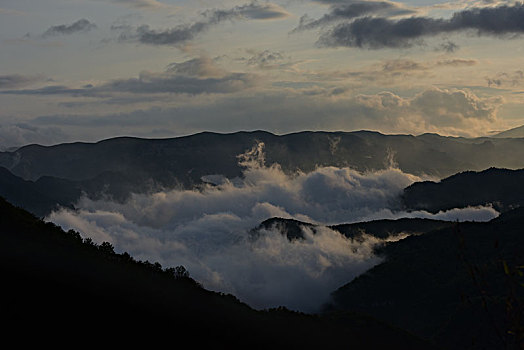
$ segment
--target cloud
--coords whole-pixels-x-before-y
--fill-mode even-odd
[[[168,45],[175,46],[184,44],[192,40],[198,35],[223,22],[228,21],[252,19],[257,20],[269,20],[280,19],[290,16],[285,10],[276,4],[268,3],[261,3],[254,1],[252,3],[223,10],[218,9],[208,10],[202,13],[203,20],[188,24],[183,24],[169,29],[159,30],[152,29],[149,25],[142,25],[135,29],[130,27],[113,27],[117,30],[123,30],[120,34],[118,40],[122,42],[137,42],[150,45]]]
[[[496,111],[502,102],[500,98],[482,99],[466,90],[448,90],[433,88],[416,95],[412,98],[405,99],[389,92],[372,95],[359,95],[356,100],[366,109],[365,115],[372,116],[388,124],[395,124],[407,130],[433,130],[456,135],[471,135],[484,132],[497,121]]]
[[[263,3],[259,3],[258,1],[253,1],[252,3],[240,6],[235,6],[232,10],[226,11],[216,11],[215,13],[227,14],[228,17],[230,13],[236,16],[240,16],[248,19],[267,20],[281,19],[289,17],[290,15],[287,11],[280,6],[276,4],[267,2]]]
[[[524,72],[520,70],[515,71],[510,73],[502,72],[499,73],[494,76],[485,78],[489,87],[496,86],[494,87],[509,86],[516,86],[521,84],[524,79]]]
[[[388,60],[384,62],[382,68],[382,72],[390,72],[411,71],[426,70],[429,68],[425,65],[409,59],[396,59],[394,60]]]
[[[174,74],[167,72],[163,73],[141,72],[138,78],[118,80],[113,81],[98,88],[99,92],[124,92],[138,94],[164,93],[187,94],[222,93],[231,93],[244,90],[256,85],[255,75],[244,73],[230,73],[221,77],[215,77],[203,78]]]
[[[283,305],[293,309],[316,312],[327,299],[332,291],[381,261],[373,252],[374,247],[383,243],[380,239],[365,235],[360,239],[349,239],[322,225],[358,221],[373,217],[411,216],[415,217],[462,218],[461,210],[454,211],[454,215],[440,214],[433,216],[426,212],[399,213],[392,210],[398,203],[398,195],[404,187],[421,179],[392,168],[374,173],[360,173],[348,168],[319,168],[309,173],[284,174],[278,163],[268,166],[264,163],[263,144],[259,143],[240,157],[239,161],[245,168],[243,178],[227,179],[219,175],[209,176],[207,180],[216,184],[193,190],[177,190],[135,195],[126,203],[83,199],[76,205],[77,211],[61,210],[46,218],[68,229],[73,228],[98,242],[109,241],[120,251],[127,251],[137,258],[158,261],[165,266],[184,265],[195,279],[208,288],[233,294],[256,308],[265,308]],[[321,224],[314,228],[302,228],[305,239],[290,241],[275,227],[252,232],[262,221],[272,217],[290,218]],[[393,240],[403,237],[388,237]]]
[[[228,74],[227,72],[216,65],[213,59],[208,56],[201,56],[182,62],[175,62],[168,65],[166,71],[172,74],[178,74],[188,76],[205,78],[214,77],[221,77]]]
[[[0,8],[0,15],[26,15],[27,13],[17,10],[12,9]]]
[[[293,32],[313,29],[335,23],[344,20],[349,20],[368,15],[380,15],[386,17],[404,16],[417,13],[416,10],[408,8],[401,4],[387,1],[318,1],[323,3],[332,4],[331,9],[329,13],[318,19],[311,19],[306,15],[302,16],[298,27],[293,30]]]
[[[320,227],[315,232],[305,229],[305,241],[290,242],[277,229],[261,230],[256,237],[250,233],[262,220],[276,216],[312,221],[341,222],[365,216],[387,205],[403,188],[417,178],[393,169],[373,174],[361,174],[350,169],[322,168],[308,174],[285,175],[277,164],[266,168],[263,164],[259,147],[248,152],[242,163],[247,167],[243,179],[230,180],[223,178],[221,185],[205,187],[201,190],[160,192],[147,195],[135,195],[126,203],[83,199],[78,205],[78,211],[61,210],[52,214],[48,219],[66,228],[73,228],[98,241],[109,241],[120,251],[127,251],[137,258],[158,261],[165,266],[184,265],[198,281],[208,288],[232,293],[258,309],[282,305],[306,311],[316,311],[328,298],[330,292],[380,261],[373,253],[373,248],[382,241],[369,236],[359,240],[351,240],[328,228]],[[308,294],[299,293],[307,288]]]
[[[402,59],[390,59],[379,62],[357,70],[346,70],[326,71],[312,74],[311,78],[317,81],[337,81],[350,79],[355,83],[365,84],[367,87],[371,84],[381,87],[394,84],[398,87],[398,83],[405,84],[411,84],[407,82],[407,78],[434,78],[438,69],[461,68],[471,67],[480,63],[477,60],[460,58],[440,59],[435,61],[417,61],[410,59],[400,58]]]
[[[451,41],[448,40],[448,41],[441,43],[434,49],[437,51],[444,51],[448,53],[452,53],[458,50],[459,48],[459,46],[455,43]]]
[[[0,151],[4,151],[13,148],[35,143],[43,145],[51,145],[59,142],[70,141],[70,139],[60,128],[55,126],[51,127],[40,127],[26,123],[7,124],[3,123],[0,127]]]
[[[440,60],[436,62],[436,66],[446,66],[450,67],[471,66],[477,65],[479,63],[477,60],[471,59],[467,59],[457,58],[455,59],[450,59]]]
[[[395,20],[383,17],[361,17],[349,22],[339,24],[322,35],[319,40],[319,45],[331,47],[342,46],[374,49],[389,48],[404,48],[422,44],[424,38],[444,34],[468,31],[474,31],[480,36],[494,36],[504,38],[512,38],[524,32],[524,4],[518,2],[512,6],[505,5],[496,7],[472,8],[456,12],[449,19],[425,17],[412,17]]]
[[[64,95],[85,96],[90,94],[90,88],[83,87],[81,88],[71,88],[67,86],[61,85],[53,85],[51,86],[46,86],[41,88],[33,89],[6,90],[0,91],[0,94],[25,95]]]
[[[456,208],[444,211],[440,211],[435,214],[430,213],[426,211],[400,212],[393,212],[386,210],[380,211],[368,217],[367,220],[384,219],[415,218],[420,218],[458,222],[472,221],[477,222],[487,222],[499,216],[499,212],[489,206],[480,206],[476,207]]]
[[[489,121],[494,121],[496,118],[496,110],[499,100],[484,100],[465,90],[444,90],[435,89],[428,90],[418,95],[410,101],[410,107],[426,116],[426,120],[438,125],[443,126],[449,124],[456,123],[459,118],[466,124],[468,120]]]
[[[38,75],[33,75],[31,76],[27,75],[13,74],[8,75],[0,75],[0,89],[14,89],[27,86],[45,80],[45,77]]]
[[[242,62],[247,65],[252,67],[256,67],[262,69],[283,69],[294,70],[296,66],[297,62],[292,62],[290,57],[279,51],[246,49],[246,53],[250,56],[237,58],[234,60]]]
[[[84,114],[42,116],[30,121],[36,125],[69,128],[73,133],[81,130],[92,133],[91,139],[96,140],[116,134],[138,135],[147,136],[147,132],[162,124],[163,129],[177,135],[188,134],[205,130],[220,132],[261,129],[279,133],[295,132],[297,123],[305,130],[376,130],[386,133],[418,134],[428,132],[434,132],[444,135],[473,137],[485,135],[491,130],[501,128],[502,121],[497,117],[498,109],[503,102],[500,97],[486,98],[479,97],[467,90],[432,88],[410,97],[402,97],[387,91],[376,94],[353,94],[343,89],[324,88],[318,87],[280,88],[274,91],[261,90],[241,91],[232,94],[196,95],[174,107],[165,108],[157,107],[139,109],[131,112],[122,112],[96,115],[86,106],[88,112]]]
[[[184,94],[227,93],[242,91],[256,85],[258,79],[254,74],[244,73],[228,72],[216,66],[212,60],[207,57],[200,57],[183,62],[170,64],[164,72],[154,72],[144,71],[139,74],[138,78],[119,79],[95,86],[91,85],[75,88],[60,85],[48,86],[36,89],[5,90],[0,92],[2,94],[33,95],[66,95],[90,97],[107,97],[116,93],[145,94],[157,94],[161,93]]]
[[[53,26],[49,28],[43,33],[42,37],[45,37],[61,35],[69,35],[80,32],[88,32],[98,27],[95,24],[86,19],[81,19],[69,25],[61,25]]]
[[[261,67],[265,67],[270,66],[284,59],[283,53],[277,52],[273,52],[269,50],[265,50],[260,52],[254,52],[254,55],[247,59],[247,63],[250,65],[255,65]]]
[[[382,67],[382,72],[386,73],[399,72],[419,71],[428,70],[435,68],[448,67],[468,67],[476,65],[480,62],[474,59],[452,58],[454,59],[443,59],[431,62],[419,62],[409,59],[401,59],[387,60],[383,62]]]
[[[138,8],[155,9],[164,8],[168,6],[168,5],[158,1],[154,0],[111,0],[112,2],[124,4],[133,7]]]

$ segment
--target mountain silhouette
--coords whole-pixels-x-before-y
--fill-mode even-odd
[[[490,205],[499,211],[506,211],[524,205],[524,169],[515,170],[490,168],[480,172],[468,171],[453,175],[438,182],[428,181],[415,183],[403,190],[402,199],[405,209],[412,210],[424,210],[434,213],[455,208],[462,208],[470,206],[483,206]]]
[[[524,136],[524,125],[522,126],[516,127],[511,129],[500,132],[493,136],[493,137],[506,138],[523,138]]]
[[[52,223],[45,223],[24,210],[16,208],[0,197],[0,264],[2,284],[2,311],[4,340],[16,340],[25,344],[44,344],[51,341],[56,345],[66,345],[71,334],[81,335],[84,344],[101,344],[115,344],[127,346],[140,344],[186,346],[191,342],[200,346],[212,346],[216,348],[278,348],[301,347],[338,348],[345,345],[357,349],[382,348],[415,349],[426,348],[428,344],[406,332],[366,316],[349,313],[335,313],[328,316],[308,315],[281,308],[257,311],[240,302],[233,296],[206,290],[193,280],[182,266],[164,269],[160,264],[136,260],[127,253],[117,254],[110,243],[95,244],[89,239],[84,239],[75,231],[64,232]]]
[[[29,145],[12,152],[0,152],[0,166],[4,168],[0,173],[0,194],[40,216],[46,215],[58,205],[71,207],[83,192],[90,198],[108,197],[118,201],[124,201],[132,194],[172,189],[193,189],[204,184],[203,177],[211,175],[220,175],[230,179],[242,176],[243,167],[237,157],[263,142],[266,165],[278,163],[285,172],[291,174],[297,171],[310,172],[321,166],[349,167],[362,172],[373,171],[395,166],[407,173],[432,176],[440,178],[467,170],[483,170],[490,167],[511,168],[524,168],[524,139],[506,138],[479,138],[475,139],[444,137],[434,134],[412,135],[385,135],[375,132],[364,131],[352,132],[304,132],[282,135],[276,135],[262,131],[221,134],[208,132],[182,137],[166,139],[144,139],[127,137],[115,138],[93,143],[73,143],[50,146]],[[5,169],[18,178],[16,186],[27,187],[27,196],[41,195],[37,202],[27,205],[28,200],[17,198],[7,186],[15,180]],[[35,182],[33,186],[20,180]]]
[[[520,349],[524,344],[524,334],[521,321],[524,314],[524,291],[522,273],[524,262],[524,208],[518,208],[486,223],[458,222],[452,226],[408,237],[400,241],[388,244],[380,248],[378,252],[386,260],[334,292],[332,305],[326,310],[341,310],[366,313],[431,340],[436,346],[445,349]]]

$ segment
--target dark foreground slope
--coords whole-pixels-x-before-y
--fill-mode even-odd
[[[524,288],[524,208],[520,208],[506,213],[488,223],[457,223],[453,226],[412,237],[385,246],[381,253],[386,256],[386,260],[333,293],[333,309],[367,313],[375,317],[411,331],[430,340],[444,349],[519,349],[523,346]]]
[[[503,212],[517,207],[524,206],[524,169],[516,170],[491,168],[480,172],[468,171],[453,175],[438,182],[428,181],[414,183],[403,191],[402,200],[406,209],[413,210],[425,210],[435,213],[439,211],[470,206],[491,205],[497,210]]]
[[[90,198],[97,199],[107,194],[117,201],[124,201],[135,189],[144,188],[148,185],[128,175],[108,172],[96,176],[95,178],[84,180],[70,180],[58,178],[50,176],[42,176],[37,181],[25,180],[20,177],[13,174],[6,168],[0,166],[0,195],[11,203],[24,209],[29,211],[39,217],[44,217],[57,208],[62,207],[73,209],[75,204],[83,193],[88,194]]]
[[[144,344],[151,346],[160,344],[176,347],[185,346],[223,348],[337,348],[342,346],[357,349],[373,349],[384,348],[415,349],[428,348],[426,344],[405,332],[391,327],[367,317],[344,313],[339,313],[324,317],[300,314],[281,309],[268,311],[255,311],[232,296],[206,291],[180,270],[163,268],[158,264],[136,261],[127,254],[116,254],[110,244],[95,245],[88,240],[84,240],[74,231],[64,232],[53,224],[40,221],[27,212],[12,206],[0,198],[0,260],[2,333],[6,342],[12,340],[20,344],[56,345],[97,344],[126,346]]]

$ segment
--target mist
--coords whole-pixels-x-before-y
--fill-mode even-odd
[[[134,194],[124,204],[109,200],[92,200],[84,197],[76,205],[76,212],[64,208],[45,218],[67,229],[73,229],[99,243],[106,241],[111,243],[118,252],[128,252],[137,259],[160,263],[165,267],[184,265],[193,278],[209,289],[232,294],[253,307],[260,309],[281,306],[306,312],[317,312],[328,299],[331,292],[382,261],[374,252],[374,248],[384,241],[367,235],[357,240],[348,239],[336,231],[329,229],[326,225],[386,218],[420,217],[459,221],[466,220],[487,221],[499,215],[494,209],[487,207],[459,209],[433,214],[425,212],[400,212],[398,196],[405,187],[422,179],[393,168],[363,174],[349,168],[320,167],[310,173],[285,174],[278,164],[265,165],[262,142],[238,158],[244,169],[242,178],[229,179],[217,174],[206,176],[202,187],[191,190],[172,190],[146,194]],[[302,227],[304,239],[290,241],[276,228],[262,229],[254,236],[251,231],[265,220],[273,217],[290,218],[318,225],[314,233],[310,228]],[[387,240],[397,240],[406,236],[397,236]]]

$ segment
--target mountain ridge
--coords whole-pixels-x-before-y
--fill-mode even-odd
[[[410,237],[381,248],[380,253],[385,257],[384,261],[335,291],[332,303],[326,310],[342,310],[367,313],[432,340],[434,344],[446,349],[519,349],[524,343],[524,335],[518,320],[524,311],[523,298],[522,275],[517,272],[524,264],[522,225],[524,225],[524,208],[518,208],[505,213],[487,223],[464,222]]]
[[[258,142],[263,142],[267,164],[279,163],[285,171],[310,171],[319,166],[351,167],[359,171],[370,171],[383,169],[389,166],[392,158],[401,170],[410,174],[443,177],[465,170],[481,170],[491,166],[513,168],[524,168],[524,140],[514,139],[481,138],[475,139],[453,138],[425,134],[417,136],[409,135],[387,135],[372,131],[341,132],[307,131],[281,135],[276,135],[266,131],[251,131],[226,134],[207,132],[173,138],[151,139],[132,137],[123,137],[101,140],[95,143],[76,142],[50,146],[28,145],[11,152],[0,152],[0,164],[24,179],[36,181],[39,177],[47,175],[70,180],[85,180],[96,176],[105,171],[130,172],[148,179],[152,179],[167,187],[177,184],[190,187],[200,182],[200,177],[205,175],[220,174],[229,178],[242,175],[236,156],[249,150]],[[197,156],[200,163],[194,162]]]
[[[492,206],[498,211],[507,211],[517,207],[524,206],[524,169],[508,169],[490,168],[479,172],[465,171],[452,175],[437,182],[431,181],[416,182],[404,189],[401,199],[406,210],[424,210],[434,213],[451,209],[478,206]]]
[[[508,138],[523,138],[524,136],[524,125],[507,130],[503,131],[494,135],[493,137],[501,138],[505,137]]]

